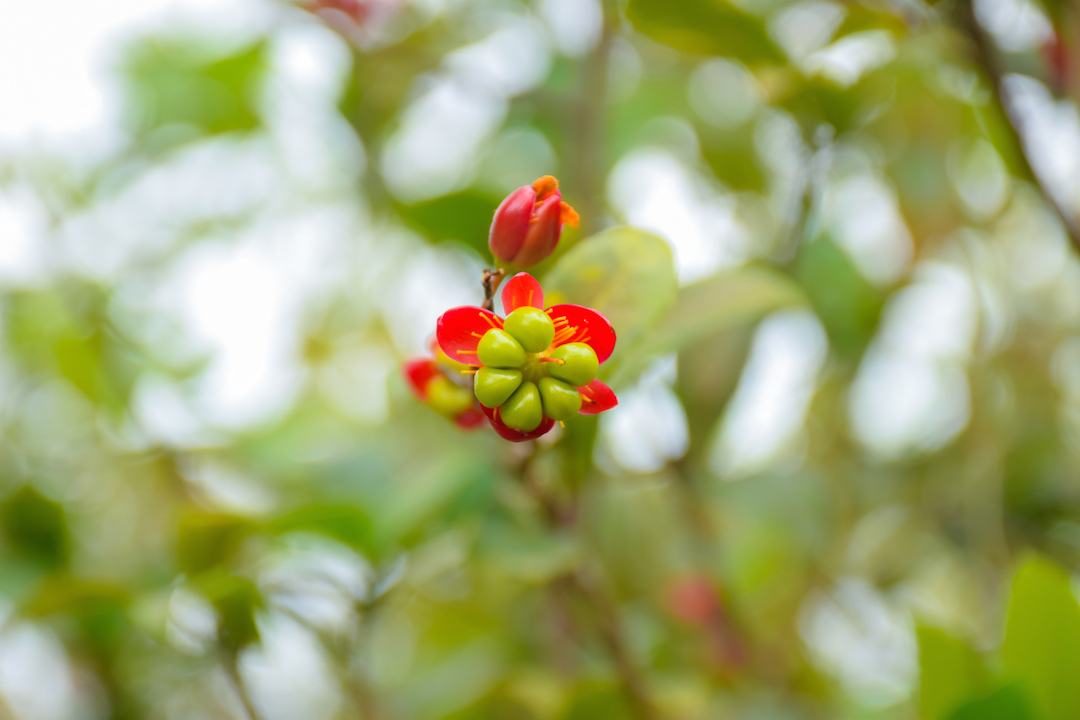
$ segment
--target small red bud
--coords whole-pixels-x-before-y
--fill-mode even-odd
[[[529,186],[524,186],[516,190],[504,199],[495,213],[489,236],[489,246],[496,259],[523,268],[534,265],[549,256],[557,246],[564,224],[578,225],[578,215],[571,207],[562,201],[557,180],[551,176],[544,176]]]

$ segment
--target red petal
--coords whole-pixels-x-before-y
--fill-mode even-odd
[[[428,357],[416,357],[405,362],[402,367],[402,373],[407,385],[416,397],[422,401],[427,401],[427,388],[430,381],[440,373],[434,361]]]
[[[544,295],[540,283],[527,273],[521,272],[512,277],[505,285],[502,292],[502,300],[505,314],[509,314],[520,307],[529,306],[539,309],[543,309],[543,301]]]
[[[462,429],[471,430],[475,429],[484,421],[484,415],[478,409],[478,407],[474,407],[465,411],[454,418],[454,422]]]
[[[577,305],[564,304],[551,307],[547,311],[556,324],[556,341],[553,346],[557,346],[573,342],[583,342],[592,347],[601,363],[610,357],[614,349],[616,341],[616,334],[609,321],[597,311]],[[578,328],[572,335],[560,338],[560,333],[564,328]],[[565,324],[560,322],[559,318],[565,318]]]
[[[505,439],[514,442],[522,442],[535,439],[545,434],[551,430],[555,421],[547,416],[543,416],[541,423],[537,428],[530,432],[524,432],[508,427],[499,420],[496,414],[497,409],[491,409],[481,406],[481,409],[488,418],[492,426],[499,435]]]
[[[477,347],[480,340],[490,328],[503,328],[503,321],[495,314],[475,306],[459,306],[446,311],[438,320],[436,334],[440,348],[450,359],[467,364],[478,364]]]
[[[536,207],[524,240],[517,254],[513,257],[512,262],[521,267],[527,267],[536,264],[550,255],[557,246],[562,231],[560,195],[556,192]]]
[[[536,191],[530,186],[523,186],[506,197],[495,212],[489,234],[489,247],[495,257],[505,262],[512,262],[514,258],[521,250],[529,230],[536,198]]]
[[[584,415],[594,415],[610,409],[618,405],[618,399],[612,390],[604,383],[599,380],[594,380],[586,386],[577,388],[582,396],[583,402],[580,413]]]

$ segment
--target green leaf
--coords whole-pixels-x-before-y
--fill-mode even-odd
[[[679,350],[716,334],[759,319],[770,312],[789,305],[805,304],[806,298],[801,289],[787,276],[765,267],[750,265],[722,272],[707,279],[681,289],[675,305],[633,352],[633,358],[623,362],[609,371],[612,384],[619,385],[631,380],[655,357]]]
[[[883,305],[883,294],[861,275],[847,254],[828,238],[822,237],[808,244],[801,254],[797,276],[827,332],[832,346],[843,357],[858,359],[869,343],[877,327]]]
[[[991,678],[983,661],[977,653],[961,640],[939,629],[926,626],[918,626],[917,633],[921,673],[920,678],[919,705],[922,720],[947,720],[955,710],[979,691],[989,686]]]
[[[603,313],[614,326],[618,340],[613,358],[617,359],[660,319],[673,304],[679,291],[671,250],[661,238],[643,231],[624,227],[606,231],[581,241],[560,258],[544,279],[545,304],[570,303],[586,306]]]
[[[1028,696],[1019,686],[1011,684],[997,689],[990,694],[980,698],[970,701],[959,708],[947,720],[1038,720],[1039,716],[1033,710]]]
[[[190,125],[206,133],[215,134],[238,130],[250,130],[259,126],[257,93],[265,70],[265,43],[261,42],[226,57],[208,58],[197,48],[173,42],[145,41],[134,48],[127,65],[127,77],[130,96],[139,129],[146,132],[168,125]]]
[[[227,648],[236,651],[251,643],[258,642],[260,637],[254,613],[263,606],[263,600],[256,586],[249,580],[217,570],[202,576],[194,585],[207,598],[219,614],[219,639]]]
[[[47,498],[30,486],[25,486],[0,503],[0,528],[7,544],[16,555],[51,568],[58,568],[68,565],[71,552],[71,539],[65,511],[61,505]]]
[[[355,548],[362,549],[370,548],[372,540],[372,523],[365,511],[355,505],[335,504],[312,504],[300,508],[276,519],[268,524],[267,530],[276,534],[298,531],[307,531],[319,533],[340,541]]]
[[[658,41],[683,52],[734,57],[749,64],[771,63],[780,64],[786,62],[785,56],[770,38],[761,19],[751,16],[724,0],[628,0],[626,15],[636,29]]]
[[[488,235],[494,212],[502,198],[471,189],[412,205],[397,205],[398,211],[406,221],[420,229],[427,237],[436,242],[451,240],[465,244],[484,256],[488,255]]]
[[[182,572],[192,575],[208,571],[231,558],[244,540],[257,529],[257,525],[249,519],[226,514],[202,513],[194,513],[182,517],[178,529],[177,550],[178,564]]]
[[[1006,678],[1017,681],[1031,696],[1037,709],[1045,720],[1065,720],[1080,717],[1080,608],[1072,592],[1069,575],[1062,569],[1048,560],[1038,556],[1030,556],[1020,566],[1013,581],[1002,653]]]

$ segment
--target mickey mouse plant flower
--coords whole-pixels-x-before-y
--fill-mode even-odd
[[[543,176],[530,185],[521,187],[506,197],[495,212],[489,235],[489,247],[496,259],[520,268],[527,268],[543,260],[554,251],[559,241],[565,223],[577,228],[579,221],[579,216],[570,205],[562,201],[558,180],[551,176]]]
[[[595,310],[565,303],[544,309],[542,287],[528,273],[519,273],[506,283],[501,293],[506,319],[474,305],[451,308],[438,319],[436,336],[440,349],[452,361],[468,365],[462,372],[474,375],[473,389],[476,397],[494,429],[506,440],[523,441],[534,439],[550,431],[556,421],[564,421],[579,413],[588,415],[600,413],[617,405],[617,398],[608,386],[596,379],[600,364],[610,357],[616,342],[615,332],[606,318]]]

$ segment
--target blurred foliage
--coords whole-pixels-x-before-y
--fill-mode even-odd
[[[260,1],[215,7],[212,20],[108,26],[106,74],[119,105],[97,137],[52,145],[47,132],[0,148],[0,718],[223,718],[333,720],[1071,720],[1080,716],[1080,311],[1080,264],[1051,203],[1076,216],[1076,10],[1067,3],[978,0],[972,29],[967,0],[838,3],[830,0],[470,0],[466,2],[323,0],[300,4]],[[592,306],[612,320],[619,344],[601,372],[622,403],[602,417],[577,416],[535,443],[511,446],[484,429],[465,434],[414,400],[399,377],[400,361],[424,348],[441,310],[480,300],[490,218],[506,193],[551,172],[583,220],[534,271],[551,303]],[[1019,104],[1012,120],[1032,130],[1024,148],[986,73],[997,68]]]

